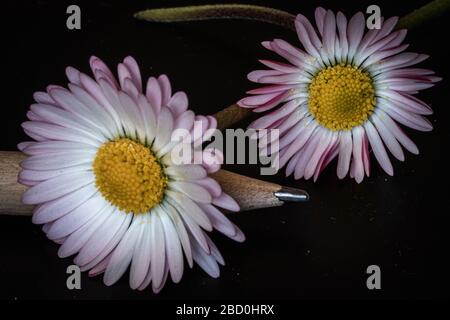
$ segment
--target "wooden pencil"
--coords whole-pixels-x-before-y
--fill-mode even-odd
[[[261,208],[280,206],[286,201],[306,201],[309,197],[303,190],[284,187],[280,185],[248,177],[224,170],[220,170],[212,175],[219,183],[224,191],[233,197],[238,203],[242,211],[246,211]],[[6,151],[0,151],[0,214],[9,215],[31,215],[33,207],[22,203],[21,198],[27,187],[17,182],[17,178],[20,170],[20,162],[27,157],[22,152]]]

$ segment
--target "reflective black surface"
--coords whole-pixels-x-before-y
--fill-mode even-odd
[[[288,204],[283,207],[232,215],[231,219],[241,227],[248,240],[242,245],[217,234],[212,235],[227,262],[219,279],[211,279],[197,267],[186,271],[180,284],[168,283],[161,293],[155,296],[150,290],[136,292],[129,289],[127,275],[112,287],[103,286],[101,277],[89,278],[83,274],[81,291],[66,289],[66,267],[71,264],[71,259],[58,259],[57,245],[46,239],[42,231],[26,217],[0,216],[0,297],[8,300],[37,298],[78,299],[223,299],[258,298],[281,299],[322,298],[412,298],[449,297],[448,263],[449,227],[448,149],[450,132],[449,79],[448,19],[447,15],[409,33],[407,40],[411,50],[432,55],[422,66],[434,69],[444,80],[418,96],[431,104],[436,113],[430,117],[435,129],[430,134],[404,129],[420,148],[420,156],[407,154],[405,164],[393,160],[395,176],[391,178],[381,171],[371,155],[373,174],[359,185],[349,179],[337,180],[334,163],[328,167],[316,183],[286,179],[283,173],[265,179],[289,186],[296,186],[307,190],[312,198],[309,203]],[[135,21],[131,13],[145,8],[193,3],[188,1],[124,1],[117,3],[106,1],[79,3],[82,13],[82,28],[79,32],[66,30],[66,2],[36,1],[12,1],[3,6],[2,50],[6,55],[2,62],[2,77],[6,84],[2,88],[0,137],[2,150],[14,150],[17,143],[27,139],[20,126],[32,101],[32,93],[51,83],[66,85],[64,69],[69,64],[88,73],[88,58],[94,53],[113,67],[127,55],[132,55],[139,61],[144,77],[167,73],[175,89],[187,91],[192,109],[199,113],[212,114],[241,98],[245,91],[256,86],[245,79],[248,72],[260,67],[256,59],[275,57],[259,45],[261,41],[280,37],[298,46],[296,35],[281,28],[250,21],[214,21],[166,25]],[[314,7],[320,5],[349,14],[375,3],[380,5],[384,16],[403,15],[427,1],[306,1],[262,1],[258,3],[313,17]],[[380,265],[382,274],[382,290],[370,292],[366,287],[366,267],[372,264]],[[236,172],[258,177],[258,166],[226,166]]]

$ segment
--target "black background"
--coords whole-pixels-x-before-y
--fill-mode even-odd
[[[432,88],[420,94],[420,98],[431,104],[435,112],[430,118],[436,128],[430,134],[406,130],[421,150],[419,156],[408,154],[404,164],[393,159],[395,177],[390,177],[381,171],[373,158],[373,173],[359,185],[349,179],[337,180],[334,163],[328,167],[316,183],[286,179],[283,173],[265,179],[286,185],[302,187],[308,190],[312,198],[308,204],[288,204],[282,207],[231,215],[231,219],[241,227],[248,240],[242,245],[217,234],[212,235],[227,263],[218,279],[211,279],[197,267],[187,269],[180,284],[168,283],[159,295],[154,295],[149,289],[140,292],[129,290],[127,274],[113,287],[104,287],[101,277],[89,278],[83,273],[81,291],[66,289],[66,269],[72,260],[57,258],[57,245],[46,239],[42,231],[26,217],[0,216],[0,298],[11,300],[36,299],[182,299],[257,299],[352,298],[356,299],[405,298],[448,298],[450,266],[447,257],[449,253],[448,162],[446,151],[449,145],[449,62],[447,15],[410,31],[407,40],[411,50],[432,55],[421,67],[432,68],[445,79]],[[170,78],[174,88],[188,92],[191,108],[198,113],[212,114],[241,98],[245,91],[256,86],[245,79],[247,73],[260,67],[256,59],[274,57],[260,46],[261,41],[280,37],[298,46],[296,35],[279,27],[251,21],[208,21],[167,25],[136,21],[132,17],[132,13],[146,8],[197,3],[190,1],[110,1],[72,2],[40,1],[2,2],[2,51],[7,56],[2,60],[1,75],[6,84],[2,86],[1,101],[0,149],[14,151],[17,143],[28,139],[19,127],[32,100],[32,93],[51,83],[65,85],[64,67],[71,65],[89,73],[88,59],[93,54],[103,59],[112,68],[127,55],[133,55],[140,65],[144,77],[166,73]],[[351,14],[377,3],[385,16],[404,15],[427,1],[325,1],[297,0],[293,1],[259,1],[254,3],[278,8],[294,13],[301,12],[311,18],[317,5]],[[66,28],[66,9],[69,4],[80,4],[82,16],[82,29],[71,31]],[[382,273],[382,289],[369,291],[366,287],[366,267],[372,264],[380,265]],[[257,177],[258,166],[234,166],[227,169]]]

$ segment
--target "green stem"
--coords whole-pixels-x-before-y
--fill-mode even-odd
[[[218,19],[243,19],[261,21],[281,26],[290,30],[295,30],[294,21],[296,16],[287,12],[271,8],[253,5],[237,4],[219,4],[215,5],[208,5],[190,6],[169,8],[149,9],[135,13],[134,17],[141,20],[145,20],[153,22],[161,22],[166,23]]]
[[[433,0],[425,5],[401,18],[397,26],[397,29],[406,28],[410,29],[422,24],[427,21],[437,17],[441,15],[450,9],[450,0]]]
[[[206,5],[151,9],[146,10],[135,13],[134,17],[141,20],[166,23],[219,19],[243,19],[260,21],[284,27],[284,28],[295,31],[295,15],[289,13],[284,11],[261,6],[241,4],[218,4],[216,5]],[[401,18],[397,26],[398,29],[403,28],[413,28],[444,13],[450,9],[450,0],[434,0]]]

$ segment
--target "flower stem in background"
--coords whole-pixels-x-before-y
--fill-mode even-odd
[[[169,8],[149,9],[135,13],[134,17],[140,20],[145,20],[153,22],[160,22],[164,23],[179,22],[219,19],[244,19],[261,21],[281,26],[294,31],[295,30],[294,21],[296,16],[284,11],[271,8],[253,5],[239,4],[218,4],[216,5],[209,5],[189,6]]]
[[[271,8],[253,5],[235,4],[218,4],[216,5],[209,5],[191,6],[168,8],[150,9],[138,12],[133,16],[137,19],[164,23],[194,21],[216,19],[244,19],[260,21],[280,26],[295,32],[294,20],[296,16],[284,11]],[[400,19],[396,29],[406,28],[410,29],[422,24],[427,21],[437,17],[450,9],[450,0],[433,0],[427,4],[413,11]],[[251,114],[250,110],[242,108],[234,104],[213,115],[218,119],[218,128],[223,129],[229,127],[246,118]]]
[[[406,28],[411,29],[427,21],[437,17],[444,13],[450,9],[450,0],[434,0],[401,18],[397,26],[398,29]]]
[[[260,21],[284,27],[295,32],[294,20],[295,22],[295,15],[281,10],[256,5],[238,4],[216,4],[214,5],[204,5],[167,8],[149,9],[135,13],[134,17],[140,20],[165,23],[193,21],[216,19],[244,19]],[[440,15],[447,11],[450,7],[450,0],[434,0],[418,9],[413,11],[400,19],[397,28],[412,28]]]
[[[237,105],[238,104],[233,104],[214,114],[217,121],[217,129],[222,130],[228,128],[246,118],[252,113],[251,109],[243,108]]]

